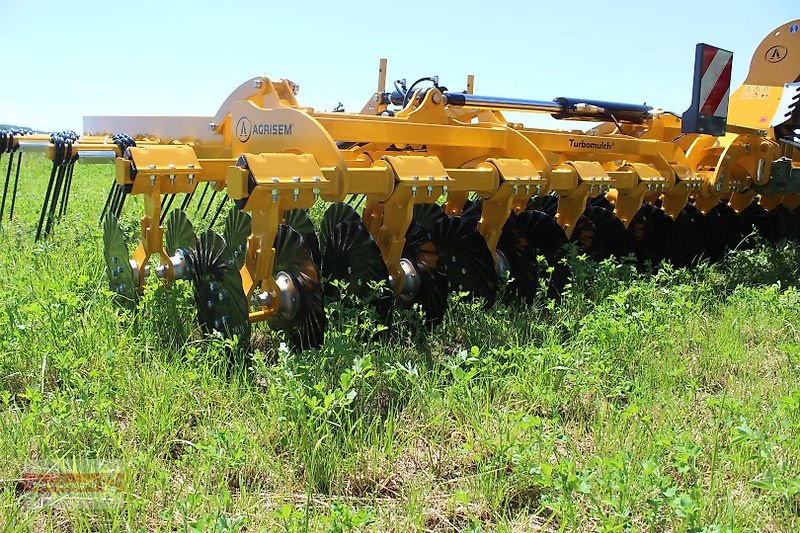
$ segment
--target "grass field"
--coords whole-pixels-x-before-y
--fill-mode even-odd
[[[454,300],[442,327],[427,336],[408,314],[397,318],[394,329],[376,335],[369,313],[328,302],[330,325],[323,350],[296,354],[280,349],[280,339],[261,326],[254,327],[257,350],[249,367],[226,363],[224,343],[198,334],[188,284],[149,291],[135,313],[115,306],[106,287],[97,219],[110,179],[111,168],[78,167],[68,214],[48,242],[33,244],[33,232],[49,170],[47,161],[34,158],[25,161],[15,221],[4,220],[0,236],[0,530],[136,530],[259,531],[556,530],[797,531],[800,526],[800,293],[797,285],[800,254],[794,245],[734,253],[723,264],[639,275],[632,266],[571,259],[575,277],[559,303],[543,300],[530,308],[501,303],[486,313],[476,304]],[[111,461],[125,479],[121,499],[102,506],[47,505],[16,488],[24,473],[63,461]],[[123,219],[133,231],[136,213],[132,208]]]

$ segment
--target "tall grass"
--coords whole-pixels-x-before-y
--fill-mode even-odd
[[[46,161],[26,160],[17,217],[0,230],[0,473],[0,526],[10,530],[326,530],[482,530],[797,530],[800,499],[800,355],[798,271],[800,258],[796,246],[763,247],[734,254],[719,265],[641,274],[629,263],[593,263],[576,254],[570,260],[574,276],[560,301],[541,300],[527,307],[505,300],[489,311],[456,295],[442,326],[425,335],[412,311],[396,317],[393,329],[381,332],[368,311],[329,301],[330,326],[323,349],[296,354],[280,348],[281,338],[260,325],[255,328],[255,352],[248,366],[228,362],[223,341],[202,337],[196,328],[189,286],[152,287],[135,313],[115,306],[106,288],[97,218],[109,180],[107,169],[82,168],[76,174],[70,211],[47,243],[33,244],[32,230],[47,175]],[[67,458],[114,461],[125,478],[124,498],[118,505],[85,509],[44,505],[15,489],[24,471]],[[136,227],[133,209],[123,220],[127,227]]]

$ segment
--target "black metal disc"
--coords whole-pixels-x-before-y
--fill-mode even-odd
[[[555,268],[548,289],[549,296],[556,296],[563,287],[562,269],[559,264],[563,254],[563,247],[567,240],[565,233],[552,217],[538,210],[531,210],[516,214],[512,214],[506,222],[498,242],[498,249],[508,258],[511,279],[508,287],[509,293],[515,295],[525,301],[531,301],[536,295],[539,289],[539,279],[547,273],[540,271],[539,256],[543,256],[548,266]]]
[[[446,217],[443,209],[440,205],[433,203],[414,204],[413,220],[430,232],[436,224]]]
[[[305,243],[308,247],[316,264],[319,266],[321,258],[320,247],[315,228],[308,214],[307,209],[297,209],[287,210],[284,214],[284,223],[290,226],[302,236]]]
[[[619,258],[625,257],[633,253],[634,247],[632,239],[623,222],[613,214],[613,206],[609,203],[611,210],[602,206],[598,204],[587,207],[584,212],[584,216],[593,223],[594,238],[588,254],[596,259],[601,260],[613,256]]]
[[[323,343],[327,320],[324,307],[323,293],[318,268],[301,234],[288,225],[280,223],[274,244],[276,252],[273,275],[277,278],[281,272],[287,274],[291,279],[297,292],[296,312],[291,318],[278,314],[268,320],[271,329],[284,332],[291,346],[295,349],[301,350],[320,347]]]
[[[800,206],[791,211],[792,219],[793,222],[791,227],[795,228],[794,229],[794,233],[792,236],[790,233],[790,238],[797,242],[800,241]]]
[[[134,278],[133,269],[129,261],[129,254],[125,239],[124,233],[119,224],[117,218],[109,211],[104,218],[103,234],[105,267],[110,289],[118,295],[124,304],[134,306],[138,300],[138,293],[137,289],[138,280]]]
[[[212,230],[206,230],[197,240],[196,248],[190,256],[193,287],[199,322],[205,333],[218,332],[225,338],[237,338],[240,351],[249,351],[251,327],[248,317],[248,302],[243,290],[241,277],[230,250],[223,237]]]
[[[774,236],[777,240],[774,242],[779,242],[785,239],[794,239],[796,235],[795,221],[790,210],[781,204],[780,204],[773,209],[774,210],[767,212],[772,221],[772,226],[775,232]]]
[[[394,298],[389,283],[389,274],[379,248],[362,222],[358,220],[341,222],[326,232],[322,247],[321,272],[325,293],[328,298],[342,298],[335,281],[343,281],[347,283],[348,292],[362,301],[371,303],[376,309],[381,320],[385,321],[389,316]],[[377,293],[370,288],[371,282],[383,282]]]
[[[742,238],[738,216],[732,208],[725,201],[721,201],[704,216],[704,222],[702,226],[704,251],[710,262],[717,262],[723,259],[727,251],[738,247]]]
[[[604,193],[599,195],[588,199],[587,206],[600,207],[609,211],[614,212],[614,206],[606,197]]]
[[[331,205],[327,208],[320,223],[319,240],[321,248],[321,252],[324,253],[325,243],[330,241],[329,235],[335,226],[343,222],[350,222],[361,223],[361,218],[354,208],[346,203],[339,202]]]
[[[780,241],[780,228],[776,227],[776,222],[760,204],[755,200],[739,214],[740,226],[744,239],[743,243],[743,247],[748,248],[752,247],[755,243],[753,239],[753,234],[758,234],[769,242],[774,243]]]
[[[671,218],[660,208],[648,203],[644,203],[640,209],[633,218],[628,228],[628,232],[632,235],[634,243],[634,252],[641,267],[648,261],[653,265],[657,265],[667,257],[673,222]]]
[[[543,212],[553,218],[556,217],[559,200],[557,196],[551,195],[544,195],[540,196],[536,196],[530,199],[526,207],[526,210],[534,210]]]
[[[197,240],[195,229],[191,222],[184,211],[180,209],[175,209],[169,212],[165,222],[165,236],[166,250],[168,254],[174,255],[177,249],[182,249],[187,252],[191,252],[195,247]]]
[[[689,266],[705,254],[704,230],[705,218],[702,214],[693,204],[688,203],[681,211],[674,221],[673,228],[670,238],[668,257],[671,263],[678,267]]]
[[[427,326],[431,327],[441,322],[448,306],[448,286],[445,266],[433,241],[430,233],[413,221],[407,231],[402,257],[409,260],[415,268],[420,280],[420,289],[410,304],[419,303],[425,314]]]
[[[480,221],[482,214],[483,199],[479,197],[473,200],[467,200],[462,210],[461,218],[466,222],[476,227]]]
[[[486,309],[495,303],[498,287],[498,277],[495,266],[494,258],[483,237],[473,225],[459,217],[451,217],[442,215],[438,220],[434,220],[430,230],[432,240],[438,250],[440,259],[444,262],[448,284],[451,291],[468,291],[472,296],[484,299]]]
[[[597,260],[601,260],[610,255],[599,241],[595,224],[592,220],[583,214],[581,214],[575,224],[575,227],[571,235],[570,240],[575,243],[589,256]]]
[[[247,241],[252,231],[252,219],[250,214],[241,210],[234,206],[229,210],[224,223],[223,236],[231,252],[232,257],[237,268],[241,269],[245,262],[246,256]]]

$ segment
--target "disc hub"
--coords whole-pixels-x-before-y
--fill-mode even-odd
[[[170,256],[169,259],[173,272],[173,279],[187,279],[190,275],[186,252],[182,249],[177,249],[174,255]],[[168,267],[165,265],[158,265],[155,269],[156,276],[163,279],[167,277]]]
[[[282,318],[286,320],[292,320],[297,317],[300,307],[300,293],[294,280],[290,275],[282,271],[276,275],[275,281],[280,293],[277,313]],[[256,301],[259,306],[266,307],[272,307],[276,294],[266,291],[256,295]]]
[[[510,270],[510,264],[508,259],[502,251],[496,249],[497,267],[497,272],[500,279],[506,279],[508,274]]]
[[[399,298],[407,302],[412,301],[418,294],[420,286],[420,278],[414,266],[411,261],[405,258],[401,258],[400,262],[400,266],[402,273],[402,277],[399,292],[395,291]],[[396,287],[396,281],[390,274],[389,279],[390,286],[394,290]]]

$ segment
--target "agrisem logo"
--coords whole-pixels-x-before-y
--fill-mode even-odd
[[[237,123],[236,128],[236,135],[239,141],[243,143],[247,142],[252,135],[287,136],[293,135],[293,124],[287,123],[260,123],[252,124],[248,117],[241,117]]]
[[[768,62],[773,63],[777,63],[783,60],[786,56],[788,52],[787,48],[781,45],[775,45],[768,49],[765,54],[765,58]]]
[[[238,120],[236,127],[236,135],[239,141],[243,143],[248,141],[251,135],[252,131],[252,125],[250,120],[245,115]]]

